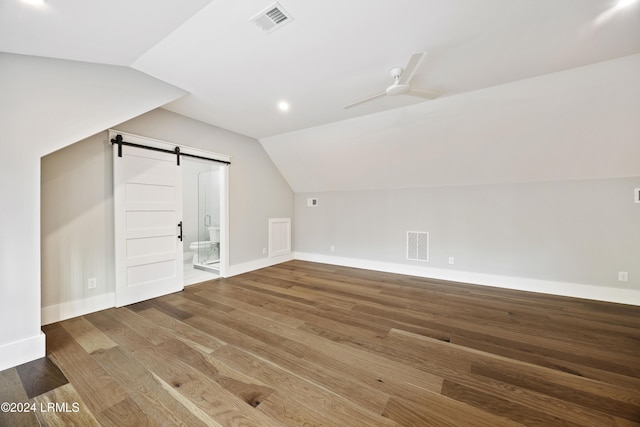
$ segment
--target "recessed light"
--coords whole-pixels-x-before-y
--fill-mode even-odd
[[[277,106],[280,111],[285,112],[289,111],[290,107],[289,103],[285,101],[280,101]]]
[[[46,4],[46,0],[22,0],[23,2],[24,3],[35,6],[43,6]]]

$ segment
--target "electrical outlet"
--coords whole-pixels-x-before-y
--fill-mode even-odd
[[[89,278],[88,281],[88,287],[89,289],[93,289],[96,288],[97,284],[97,278],[93,277],[95,278]]]
[[[449,257],[448,259],[448,263],[451,265],[455,264],[454,263],[454,257]]]
[[[335,252],[335,246],[331,245],[330,248],[330,252]]]
[[[618,281],[627,282],[628,280],[628,272],[624,272],[620,271],[622,272],[618,272]]]
[[[262,249],[262,254],[265,255],[263,254],[267,254],[267,249],[265,248]]]

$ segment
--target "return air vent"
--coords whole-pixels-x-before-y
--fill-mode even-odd
[[[425,232],[407,231],[407,259],[412,260],[428,262],[429,258],[429,233]]]
[[[265,32],[270,33],[292,21],[293,17],[278,3],[276,2],[265,9],[250,19],[253,22]]]

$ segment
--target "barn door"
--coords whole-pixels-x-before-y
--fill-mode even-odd
[[[119,307],[178,291],[183,289],[182,196],[182,179],[176,155],[135,147],[114,145],[114,199],[115,215],[114,226],[115,232],[116,306]]]

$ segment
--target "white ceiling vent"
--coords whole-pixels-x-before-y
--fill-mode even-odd
[[[277,1],[250,19],[253,22],[265,32],[270,33],[292,21],[294,19]]]

